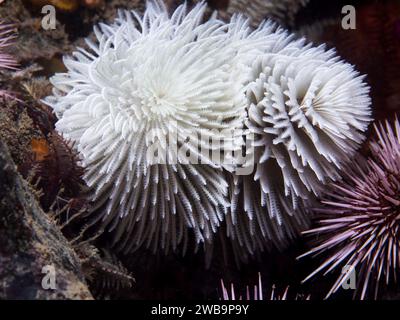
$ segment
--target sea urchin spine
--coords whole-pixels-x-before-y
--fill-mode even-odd
[[[399,238],[400,210],[400,125],[396,117],[393,131],[391,124],[386,121],[386,129],[381,123],[375,126],[377,140],[370,143],[370,150],[371,154],[365,165],[353,162],[351,168],[347,169],[343,181],[333,184],[323,201],[324,207],[315,210],[320,216],[318,227],[304,233],[318,236],[313,248],[301,256],[329,254],[328,258],[314,271],[305,280],[309,279],[318,273],[325,271],[324,275],[346,265],[356,270],[357,280],[357,288],[355,293],[360,295],[362,300],[366,297],[372,284],[375,288],[376,299],[380,283],[384,280],[387,285],[391,279],[395,279],[400,261],[400,242]],[[339,276],[326,297],[336,292],[348,278],[348,273],[344,272]]]

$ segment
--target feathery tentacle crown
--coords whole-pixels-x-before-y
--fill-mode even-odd
[[[94,223],[101,219],[103,227],[114,231],[114,243],[118,243],[121,249],[128,251],[142,245],[152,246],[154,250],[160,245],[166,250],[187,240],[187,229],[193,229],[198,243],[211,238],[227,210],[227,183],[222,174],[221,165],[213,161],[209,155],[213,152],[228,154],[241,149],[242,133],[235,130],[242,128],[246,112],[246,98],[242,88],[250,75],[247,63],[259,49],[273,44],[273,38],[263,37],[272,27],[267,23],[260,29],[251,33],[245,19],[235,16],[228,25],[214,18],[201,24],[206,5],[201,3],[187,13],[185,5],[180,6],[170,18],[162,1],[151,1],[142,18],[135,12],[121,11],[114,25],[102,24],[94,29],[98,44],[87,40],[90,51],[80,48],[64,61],[69,72],[55,75],[51,80],[55,88],[54,95],[46,100],[58,115],[57,130],[75,142],[86,168],[85,181],[94,192],[92,198],[95,204]],[[204,142],[210,138],[223,141],[223,149],[218,149]],[[186,150],[202,164],[192,165],[187,163]],[[155,145],[158,152],[149,153]],[[184,152],[173,152],[171,146]],[[205,152],[199,152],[199,145]]]
[[[90,51],[80,48],[64,61],[69,72],[55,75],[51,80],[55,88],[52,96],[45,99],[59,117],[56,127],[65,137],[74,141],[86,170],[85,179],[92,192],[93,210],[91,223],[113,232],[115,245],[126,253],[143,245],[151,248],[174,249],[181,243],[187,244],[189,230],[193,231],[198,244],[210,240],[227,214],[228,235],[234,242],[242,236],[250,253],[254,251],[254,240],[262,245],[271,240],[279,247],[284,247],[287,239],[295,236],[306,223],[306,217],[296,204],[312,192],[317,193],[321,184],[336,177],[335,171],[362,140],[362,132],[369,122],[369,101],[366,88],[352,67],[332,57],[334,52],[306,45],[304,40],[295,40],[270,22],[264,22],[255,30],[250,29],[248,20],[234,15],[227,24],[212,16],[208,21],[202,22],[206,4],[202,3],[187,12],[183,4],[170,16],[161,1],[149,1],[144,15],[140,16],[135,12],[122,11],[113,25],[101,24],[93,30],[98,42],[87,41]],[[245,143],[253,140],[250,134],[255,134],[254,148],[246,151],[256,162],[256,169],[249,176],[238,179],[223,172],[248,167],[238,160]],[[251,182],[256,179],[259,193],[252,196],[251,191],[242,181]],[[233,191],[228,189],[232,179],[236,182]]]
[[[235,246],[250,253],[266,247],[271,243],[280,250],[308,226],[309,219],[303,208],[313,195],[319,195],[324,184],[338,178],[338,169],[349,160],[364,138],[363,134],[370,121],[370,101],[367,85],[351,65],[339,60],[333,50],[326,51],[323,46],[313,47],[303,39],[297,40],[278,29],[276,32],[279,39],[269,52],[259,56],[252,64],[253,80],[247,85],[248,115],[246,126],[254,136],[254,156],[249,158],[255,162],[255,172],[249,176],[237,176],[232,179],[230,214],[227,218],[227,233],[235,242]],[[243,210],[247,216],[240,215]]]
[[[328,273],[347,265],[349,273],[354,269],[357,273],[357,282],[355,294],[359,295],[362,300],[369,295],[371,289],[375,290],[376,299],[380,282],[385,281],[387,285],[391,279],[396,279],[400,262],[400,244],[399,240],[400,232],[400,130],[400,124],[396,118],[394,131],[390,124],[386,122],[386,128],[381,124],[375,127],[377,139],[370,143],[371,156],[366,163],[355,161],[346,169],[343,181],[332,184],[323,201],[324,207],[315,209],[319,216],[319,226],[303,233],[318,235],[318,240],[314,242],[313,248],[301,256],[329,254],[319,267],[304,280],[306,280],[321,272]],[[335,293],[348,278],[348,273],[344,272],[337,279],[327,296]]]

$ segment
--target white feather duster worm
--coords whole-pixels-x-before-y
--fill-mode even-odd
[[[97,43],[87,40],[90,51],[80,48],[70,57],[63,59],[69,72],[55,75],[51,80],[55,88],[52,96],[45,99],[59,118],[56,127],[65,137],[74,141],[86,170],[85,179],[92,192],[91,200],[94,204],[90,225],[98,225],[114,234],[113,242],[121,250],[128,252],[144,245],[155,250],[161,246],[165,251],[176,248],[179,243],[187,243],[189,229],[193,230],[198,244],[210,239],[228,210],[228,184],[222,173],[222,165],[209,156],[212,151],[225,154],[240,149],[243,142],[242,133],[236,130],[243,127],[246,114],[246,98],[244,88],[251,75],[248,62],[261,50],[267,50],[275,41],[275,35],[271,33],[272,26],[266,23],[252,33],[245,18],[235,17],[227,25],[214,17],[202,24],[206,4],[201,3],[187,13],[185,5],[180,6],[170,17],[162,1],[150,1],[142,18],[135,12],[120,11],[119,17],[113,25],[102,24],[94,29]],[[208,138],[224,141],[222,150],[207,142]],[[187,151],[202,164],[187,163]]]
[[[324,183],[337,177],[336,170],[357,148],[370,119],[368,89],[351,66],[334,58],[334,52],[306,45],[304,40],[295,40],[269,22],[264,22],[254,32],[249,26],[249,21],[234,15],[228,24],[213,17],[203,23],[206,4],[202,2],[187,13],[185,5],[180,6],[170,17],[162,1],[149,1],[143,17],[134,12],[122,11],[113,25],[102,24],[94,29],[96,43],[87,39],[88,50],[80,48],[64,60],[68,72],[52,76],[53,95],[45,100],[54,110],[59,120],[56,125],[57,130],[73,142],[81,156],[93,206],[89,224],[112,232],[114,246],[127,253],[142,246],[168,251],[188,242],[190,229],[194,232],[196,243],[212,243],[212,237],[226,216],[228,237],[251,253],[271,243],[280,248],[286,245],[308,221],[299,204],[312,193],[317,194]],[[236,152],[244,149],[243,128],[255,135],[254,150],[249,150],[257,165],[251,176],[237,177],[224,174],[223,169],[232,170],[237,164]]]
[[[338,177],[337,169],[353,155],[364,139],[364,133],[371,119],[369,88],[358,73],[352,66],[336,59],[325,61],[326,53],[322,52],[320,56],[313,56],[307,50],[297,57],[290,57],[268,54],[259,58],[253,66],[257,79],[248,86],[249,110],[248,127],[259,139],[255,142],[262,152],[257,159],[258,163],[255,178],[260,180],[263,190],[267,191],[269,176],[281,174],[285,189],[285,194],[306,198],[309,193],[319,194],[323,184]],[[278,171],[266,170],[271,161]]]
[[[273,246],[281,250],[308,225],[309,218],[303,209],[305,202],[312,200],[313,195],[318,195],[326,182],[337,179],[340,166],[349,160],[364,139],[364,132],[371,120],[369,89],[353,66],[339,60],[334,51],[325,51],[324,47],[313,47],[303,39],[295,41],[284,32],[277,30],[281,37],[276,46],[254,61],[252,68],[254,80],[247,86],[248,108],[248,117],[246,124],[255,137],[254,160],[256,164],[254,173],[249,176],[232,177],[231,198],[231,209],[226,221],[227,234],[232,240],[240,258],[246,260],[247,254]]]

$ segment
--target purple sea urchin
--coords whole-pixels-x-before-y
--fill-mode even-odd
[[[390,124],[386,121],[386,129],[381,123],[375,126],[377,140],[370,143],[370,155],[365,166],[355,162],[346,170],[345,179],[332,185],[329,192],[323,201],[324,207],[315,210],[320,215],[319,226],[304,233],[318,236],[314,243],[314,247],[302,256],[325,254],[329,253],[329,257],[315,270],[304,281],[321,272],[325,274],[335,270],[340,266],[346,266],[353,267],[356,272],[357,286],[355,293],[360,295],[361,299],[365,298],[373,285],[376,299],[380,282],[384,279],[387,285],[392,278],[396,278],[400,256],[399,228],[400,221],[400,125],[396,118],[393,130]],[[347,273],[342,273],[337,279],[326,297],[336,292],[347,279]]]
[[[0,68],[3,68],[15,70],[17,66],[17,63],[13,57],[9,54],[4,52],[5,49],[9,47],[13,43],[12,40],[15,39],[14,30],[13,26],[9,24],[0,23]]]
[[[254,288],[253,295],[250,294],[250,290],[248,285],[246,288],[246,294],[244,300],[263,300],[263,290],[260,272],[259,274],[258,281],[258,285],[254,285]],[[228,292],[227,288],[226,288],[222,279],[221,278],[221,282],[222,298],[224,300],[243,300],[243,297],[236,292],[233,284],[231,284],[230,292]],[[286,295],[285,291],[283,300],[285,300]],[[270,299],[273,300],[275,299]]]
[[[16,70],[18,65],[15,59],[9,54],[5,50],[13,44],[13,39],[15,39],[14,30],[13,26],[9,24],[5,24],[0,21],[0,69],[7,69]],[[0,90],[0,97],[9,98],[13,97],[11,93],[6,90]]]
[[[245,296],[239,295],[236,291],[233,284],[231,284],[230,291],[226,288],[222,279],[221,280],[222,300],[265,300],[263,293],[263,287],[261,279],[261,275],[259,272],[258,277],[258,284],[251,289],[246,285],[246,291]],[[267,299],[270,300],[288,300],[288,295],[289,287],[288,285],[281,294],[277,294],[275,285],[273,285],[271,292]],[[295,300],[302,299],[309,300],[311,296],[296,295]]]

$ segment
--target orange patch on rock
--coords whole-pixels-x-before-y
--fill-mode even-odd
[[[35,156],[35,160],[38,161],[43,161],[45,158],[49,153],[49,147],[47,141],[44,139],[32,139],[31,144],[32,150]]]

